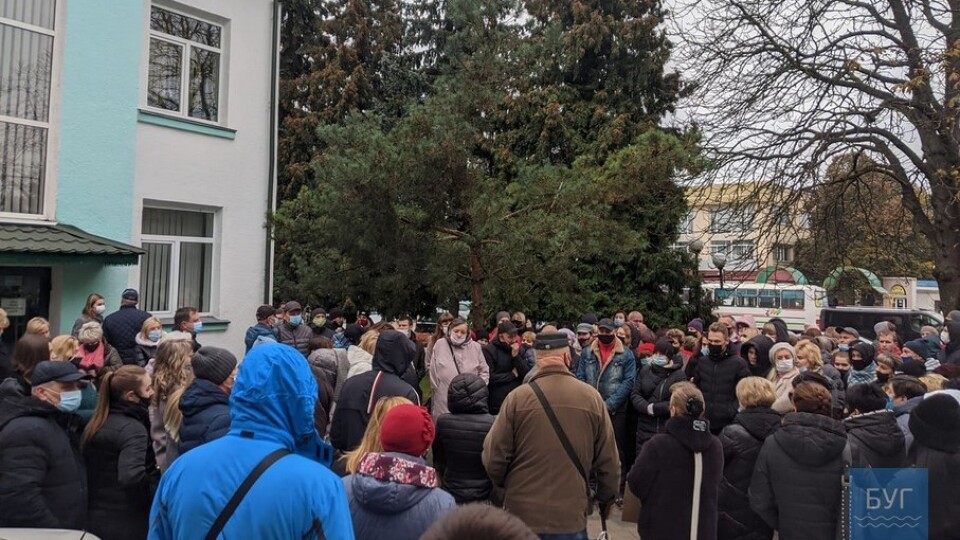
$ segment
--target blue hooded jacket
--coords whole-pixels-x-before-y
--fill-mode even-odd
[[[257,480],[224,528],[221,538],[302,539],[348,540],[354,538],[350,513],[342,481],[327,468],[332,458],[332,449],[321,441],[314,427],[314,408],[318,395],[317,384],[304,357],[292,347],[280,344],[265,344],[251,350],[241,365],[230,399],[231,428],[227,435],[195,449],[177,459],[163,477],[151,509],[149,539],[203,539],[215,520],[245,478],[264,457],[283,446],[294,453],[280,459]]]

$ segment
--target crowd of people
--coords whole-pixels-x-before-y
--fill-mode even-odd
[[[137,290],[127,289],[119,309],[107,316],[103,296],[91,294],[70,335],[52,336],[48,321],[32,319],[10,354],[0,349],[0,527],[84,529],[105,540],[218,538],[433,539],[586,539],[587,516],[597,512],[603,520],[630,495],[640,500],[638,531],[642,539],[792,540],[833,538],[839,525],[844,473],[849,467],[928,469],[930,540],[960,540],[960,502],[951,493],[960,476],[960,312],[951,312],[943,329],[924,327],[921,339],[901,343],[893,323],[878,324],[873,342],[853,328],[792,329],[776,317],[759,326],[751,317],[693,320],[678,328],[649,328],[640,312],[617,312],[606,318],[587,313],[575,325],[536,324],[521,313],[498,312],[488,332],[444,312],[429,340],[418,339],[412,316],[379,322],[337,308],[305,310],[300,302],[260,306],[244,338],[244,357],[196,341],[203,324],[196,308],[180,308],[170,329],[139,307]],[[0,309],[0,333],[10,324]]]

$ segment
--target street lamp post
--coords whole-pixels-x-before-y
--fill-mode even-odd
[[[726,255],[719,252],[712,255],[712,259],[713,265],[719,270],[720,287],[721,292],[724,288],[724,267],[727,261]]]

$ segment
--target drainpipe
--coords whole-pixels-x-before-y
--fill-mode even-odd
[[[270,122],[270,149],[268,177],[268,210],[272,216],[276,209],[277,175],[278,104],[279,88],[279,61],[282,14],[282,0],[273,0],[273,13],[274,21],[272,39]],[[274,276],[274,268],[275,244],[272,234],[272,229],[269,225],[266,229],[265,266],[265,276],[263,298],[264,304],[272,304],[272,291]]]

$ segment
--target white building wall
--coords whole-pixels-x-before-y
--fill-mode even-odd
[[[226,64],[221,81],[226,89],[222,103],[222,126],[236,131],[234,140],[141,122],[138,122],[134,213],[132,241],[136,246],[141,243],[142,210],[145,202],[161,201],[193,207],[218,209],[217,228],[219,239],[214,251],[215,263],[212,284],[212,316],[231,321],[225,332],[203,330],[198,339],[202,344],[226,347],[239,355],[244,352],[243,339],[246,328],[255,322],[255,309],[263,302],[265,283],[270,277],[266,271],[266,241],[265,222],[270,184],[271,126],[272,45],[274,20],[271,0],[189,0],[181,3],[160,2],[156,5],[200,10],[228,20],[224,60]],[[148,55],[149,20],[145,20],[141,85],[141,107],[145,102],[145,77]],[[136,286],[140,283],[139,267],[130,272],[130,284]],[[144,0],[148,14],[151,2]]]

